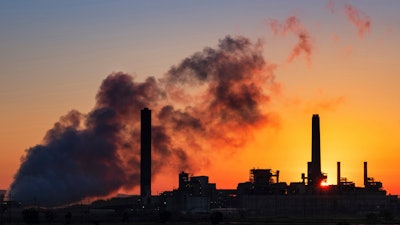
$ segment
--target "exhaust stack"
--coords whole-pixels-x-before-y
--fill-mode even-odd
[[[140,190],[140,194],[142,198],[149,202],[151,195],[151,111],[147,108],[141,109],[141,156],[140,169],[141,167],[140,174],[140,183],[141,187]]]
[[[337,185],[340,186],[341,184],[341,166],[340,162],[337,162]]]
[[[368,185],[368,179],[367,166],[367,162],[364,162],[364,187],[367,187]]]
[[[310,185],[319,186],[323,179],[323,176],[321,170],[321,166],[320,145],[320,126],[319,115],[315,113],[312,117],[312,159],[310,163],[309,161],[308,168],[308,180]]]

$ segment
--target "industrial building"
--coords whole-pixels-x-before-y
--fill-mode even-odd
[[[208,176],[192,176],[183,171],[177,175],[179,185],[177,189],[170,191],[166,191],[157,196],[151,196],[151,110],[145,107],[141,112],[141,173],[140,196],[136,197],[132,207],[138,210],[164,210],[173,212],[194,213],[207,213],[213,210],[226,210],[230,212],[243,213],[244,211],[247,215],[300,216],[329,215],[343,215],[383,211],[387,210],[398,213],[398,195],[386,195],[386,191],[382,187],[382,183],[368,176],[368,164],[364,161],[364,187],[356,187],[354,183],[341,176],[341,164],[337,161],[337,185],[320,185],[327,180],[327,175],[321,172],[320,118],[318,114],[313,114],[311,124],[312,128],[311,139],[311,161],[307,163],[307,173],[301,173],[301,182],[293,182],[287,183],[279,180],[280,171],[269,169],[250,169],[250,180],[238,184],[236,189],[217,189],[215,183],[210,183]]]
[[[170,211],[178,211],[185,212],[200,213],[209,212],[211,208],[211,201],[215,198],[216,192],[216,183],[209,183],[207,176],[195,176],[189,177],[189,174],[182,171],[179,175],[179,185],[178,189],[171,191],[164,192],[161,196],[164,202],[163,209]]]
[[[358,187],[352,182],[341,176],[341,163],[337,161],[337,183],[333,185],[322,185],[328,177],[321,171],[320,119],[318,114],[312,115],[311,152],[311,161],[307,163],[307,173],[301,173],[301,181],[288,183],[280,181],[280,171],[267,168],[250,169],[250,180],[239,183],[235,189],[217,189],[217,184],[209,182],[208,176],[194,176],[184,171],[180,172],[177,176],[179,187],[173,190],[164,192],[156,196],[151,196],[151,133],[151,109],[145,108],[141,112],[141,139],[140,188],[140,195],[119,197],[107,200],[98,200],[87,206],[81,204],[57,210],[58,215],[65,214],[65,210],[72,211],[77,215],[81,215],[80,221],[90,221],[101,218],[110,221],[116,221],[116,218],[121,218],[125,221],[157,221],[157,213],[164,212],[170,212],[179,220],[190,218],[203,218],[214,211],[222,212],[230,218],[242,219],[266,217],[285,218],[314,218],[318,217],[331,218],[348,218],[357,215],[379,214],[390,213],[399,215],[399,200],[397,195],[387,195],[382,183],[368,176],[368,162],[363,162],[364,172],[364,187]],[[8,215],[4,221],[18,221],[22,219],[17,217],[23,209],[17,202],[9,201],[2,201],[2,206],[9,208]],[[4,192],[0,191],[0,198],[4,197]]]
[[[356,187],[354,183],[341,176],[340,162],[337,162],[337,185],[321,185],[327,179],[327,175],[321,172],[320,122],[319,115],[312,115],[311,161],[307,163],[307,174],[301,173],[302,182],[279,182],[279,170],[275,171],[271,169],[250,169],[250,181],[237,184],[237,189],[227,190],[216,189],[216,184],[209,183],[206,176],[194,177],[182,171],[179,175],[179,189],[163,193],[159,198],[163,200],[162,208],[170,211],[193,212],[208,212],[213,209],[234,209],[252,214],[291,216],[340,215],[376,212],[385,210],[398,211],[398,199],[396,195],[386,195],[386,191],[382,189],[382,183],[368,176],[367,162],[364,162],[364,187]]]

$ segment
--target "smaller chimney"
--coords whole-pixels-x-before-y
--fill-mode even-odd
[[[367,162],[364,162],[364,187],[367,187],[368,185],[368,177],[367,166]]]
[[[279,176],[280,172],[278,169],[276,172],[276,183],[279,183]]]
[[[337,162],[337,185],[340,186],[341,184],[341,166],[340,162]]]
[[[302,181],[303,185],[305,182],[306,176],[305,178],[305,173],[302,173],[301,176]]]

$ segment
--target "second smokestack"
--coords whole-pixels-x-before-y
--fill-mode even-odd
[[[319,115],[315,113],[312,117],[312,160],[310,164],[311,164],[309,169],[310,169],[311,184],[318,186],[322,180],[321,164],[320,147],[320,124]]]
[[[151,112],[148,108],[144,108],[141,112],[141,161],[140,166],[141,170],[140,175],[141,180],[140,181],[140,194],[143,199],[149,200],[151,196]]]

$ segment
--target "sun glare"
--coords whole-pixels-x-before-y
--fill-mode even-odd
[[[330,184],[325,181],[322,181],[320,185],[322,187],[328,187]]]

